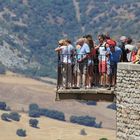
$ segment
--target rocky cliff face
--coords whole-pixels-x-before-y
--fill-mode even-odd
[[[10,68],[14,68],[18,67],[20,69],[25,69],[27,68],[25,64],[29,61],[23,56],[25,55],[21,55],[19,51],[15,51],[14,49],[14,52],[6,42],[5,42],[3,46],[0,46],[0,60],[3,65],[5,65],[5,67]]]
[[[5,68],[13,70],[19,69],[17,70],[23,70],[23,71],[28,69],[33,68],[39,67],[39,63],[35,62],[34,62],[31,60],[30,60],[29,56],[28,56],[24,54],[22,54],[22,52],[20,50],[11,48],[11,47],[8,43],[4,41],[2,46],[1,44],[0,47],[0,59],[1,65],[2,63],[5,67]]]

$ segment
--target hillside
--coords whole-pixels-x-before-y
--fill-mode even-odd
[[[103,137],[108,138],[108,140],[115,140],[115,131],[111,130],[103,129],[97,129],[89,127],[82,126],[64,122],[59,121],[48,118],[42,117],[38,119],[39,121],[38,130],[37,128],[33,128],[29,126],[29,122],[28,124],[30,118],[25,114],[19,114],[21,115],[21,119],[20,122],[14,122],[16,121],[8,122],[2,121],[0,118],[0,135],[2,140],[17,140],[21,139],[28,140],[47,140],[45,139],[52,140],[69,140],[73,139],[78,140],[92,140],[90,139],[98,140]],[[25,129],[27,134],[28,135],[24,138],[21,138],[16,135],[16,130],[20,128]],[[86,136],[80,135],[80,131],[84,128],[87,134]],[[0,111],[0,116],[3,112],[4,111]]]
[[[98,102],[96,106],[94,106],[88,105],[83,102],[76,100],[67,100],[55,101],[55,85],[53,85],[42,82],[32,79],[18,75],[13,75],[9,74],[7,75],[1,75],[0,78],[0,101],[5,101],[9,107],[13,110],[24,111],[22,110],[27,111],[28,109],[29,104],[33,103],[37,103],[40,107],[45,108],[61,111],[65,114],[66,121],[69,121],[70,116],[74,115],[79,116],[84,116],[88,115],[94,117],[96,117],[97,122],[103,121],[101,122],[103,122],[102,126],[105,128],[112,129],[116,129],[116,120],[115,111],[107,108],[107,106],[112,103],[100,102]]]
[[[62,38],[66,37],[70,38],[74,42],[78,36],[82,36],[86,34],[92,34],[95,40],[98,33],[105,32],[107,31],[111,33],[112,37],[117,39],[122,35],[133,36],[131,37],[138,41],[140,34],[139,30],[140,24],[140,0],[107,0],[103,1],[99,0],[88,0],[84,1],[76,0],[61,0],[57,1],[49,0],[9,0],[0,0],[0,60],[3,65],[8,69],[28,75],[33,76],[43,76],[56,77],[56,70],[57,56],[53,49],[57,46],[57,41]]]

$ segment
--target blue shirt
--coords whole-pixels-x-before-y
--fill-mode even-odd
[[[82,59],[86,54],[90,53],[90,49],[88,44],[86,43],[85,42],[81,48],[80,48],[78,56],[78,59]]]
[[[111,64],[110,63],[112,62],[117,63],[121,60],[120,59],[122,52],[122,50],[120,48],[116,46],[115,49],[115,51],[114,52],[110,51],[110,48],[107,48],[107,53],[111,54],[109,56],[109,60],[108,58],[107,63]]]

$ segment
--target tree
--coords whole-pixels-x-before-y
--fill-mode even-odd
[[[9,114],[8,113],[4,113],[1,115],[1,119],[5,121],[10,121],[9,118]]]
[[[95,127],[96,123],[95,120],[96,118],[95,117],[85,116],[71,116],[70,118],[70,122],[79,124],[88,126]]]
[[[38,105],[34,103],[32,104],[30,104],[29,107],[29,116],[32,117],[40,117],[40,110]]]
[[[36,119],[30,119],[29,122],[30,126],[35,127],[33,128],[37,128],[38,122],[40,122]]]
[[[17,129],[16,133],[18,136],[25,137],[26,135],[26,130],[21,129]]]
[[[29,110],[35,110],[39,109],[39,106],[37,104],[33,103],[29,105]]]
[[[0,102],[0,109],[2,110],[6,110],[6,103],[4,102]]]
[[[29,116],[32,117],[40,117],[40,113],[39,109],[37,110],[33,109],[35,110],[30,110],[29,112]]]
[[[55,119],[62,120],[60,121],[65,121],[65,117],[64,113],[59,111],[53,110],[49,110],[45,112],[45,116]]]
[[[9,114],[9,118],[15,121],[20,121],[20,117],[22,117],[16,112],[12,112]]]

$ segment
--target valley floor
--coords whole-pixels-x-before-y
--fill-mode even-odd
[[[7,75],[1,75],[0,78],[0,101],[5,101],[8,106],[13,110],[24,111],[28,110],[28,108],[29,104],[33,103],[37,103],[40,107],[51,109],[61,111],[65,114],[65,116],[67,123],[61,122],[55,120],[43,118],[40,119],[40,129],[36,130],[36,129],[27,130],[27,134],[30,130],[31,131],[28,135],[27,139],[32,140],[33,138],[39,140],[47,140],[47,136],[50,135],[49,136],[48,140],[67,140],[71,139],[78,140],[90,140],[96,137],[97,139],[105,136],[106,137],[111,139],[109,140],[115,140],[116,120],[116,112],[113,110],[107,108],[107,104],[108,105],[112,103],[102,102],[98,102],[96,106],[91,106],[84,103],[80,101],[74,100],[67,100],[55,101],[55,86],[53,85],[38,81],[30,78],[24,77],[17,75],[9,74]],[[102,121],[103,123],[102,127],[105,129],[96,129],[89,127],[82,126],[69,123],[68,122],[71,115],[81,116],[85,116],[88,115],[94,117],[96,117],[97,122],[98,122]],[[11,123],[3,122],[2,120],[2,126],[1,123],[1,119],[0,122],[0,132],[1,140],[16,140],[16,138],[10,139],[8,139],[8,135],[11,136],[9,135],[14,135],[13,137],[17,137],[13,134],[15,134],[15,130],[13,130],[12,127],[16,127],[15,129],[19,127],[30,129],[28,125],[28,119],[29,119],[26,115],[22,115],[26,117],[21,118],[27,120],[26,124],[21,122],[17,123]],[[86,136],[81,136],[79,133],[82,128],[86,128],[85,129],[88,135]],[[9,133],[10,134],[7,135],[3,133],[8,129]],[[35,134],[33,137],[32,132],[32,130]],[[50,124],[49,127],[48,126],[47,128],[48,124]],[[58,137],[55,136],[56,133]],[[54,123],[57,122],[57,124]]]
[[[116,140],[115,137],[115,132],[114,130],[100,129],[93,128],[75,124],[63,122],[48,118],[44,117],[39,118],[39,123],[38,127],[40,128],[33,128],[29,126],[29,122],[28,124],[30,118],[25,114],[21,114],[20,112],[21,118],[22,119],[18,122],[15,121],[7,122],[0,120],[0,139],[3,140],[19,140],[20,137],[16,135],[16,130],[18,129],[22,129],[26,130],[26,132],[27,136],[25,138],[21,138],[21,139],[28,140],[73,140],[71,139],[76,140],[98,140],[101,138],[108,138],[108,140]],[[85,129],[85,132],[88,134],[86,135],[81,135],[80,133],[81,129]],[[0,116],[3,112],[4,111],[0,111]]]

